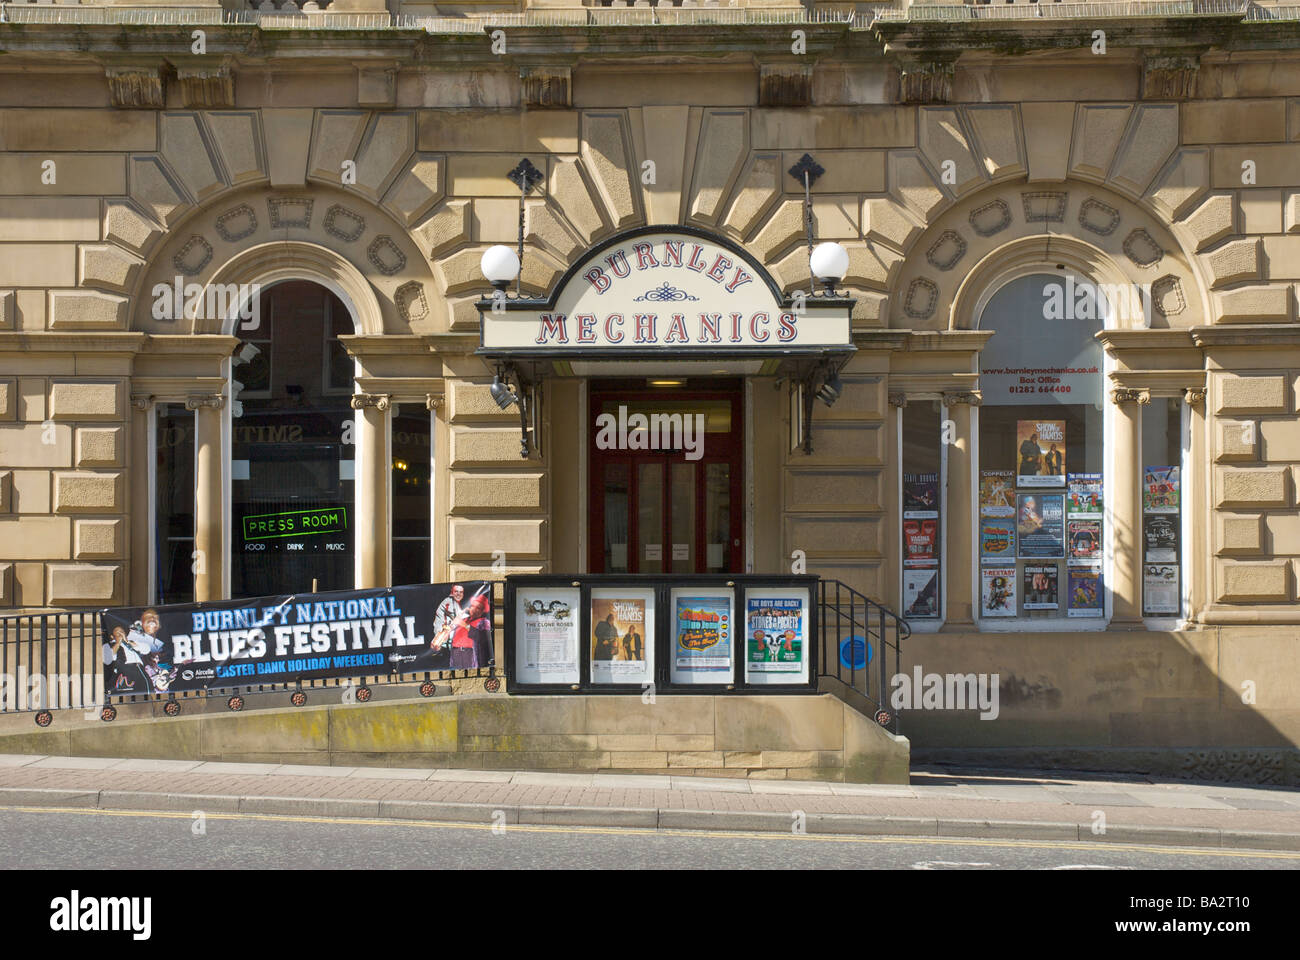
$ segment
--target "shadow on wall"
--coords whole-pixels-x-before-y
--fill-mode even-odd
[[[1293,631],[1285,628],[1237,628],[1182,632],[1104,632],[1077,634],[991,633],[913,635],[903,647],[900,671],[914,685],[918,666],[922,675],[975,674],[979,681],[997,675],[996,709],[955,709],[952,697],[924,702],[920,692],[899,710],[901,733],[911,741],[914,763],[959,763],[973,766],[1141,773],[1206,780],[1300,785],[1300,700],[1290,679],[1300,673],[1300,649]]]

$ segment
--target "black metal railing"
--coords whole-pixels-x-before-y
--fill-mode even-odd
[[[889,704],[890,678],[900,672],[900,644],[910,636],[910,627],[902,617],[838,580],[820,579],[818,587],[819,636],[821,641],[819,673],[824,687],[836,693],[861,712],[871,717],[895,735],[899,733],[898,714]]]

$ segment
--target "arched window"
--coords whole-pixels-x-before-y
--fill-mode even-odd
[[[306,281],[285,281],[261,290],[256,326],[238,332],[244,342],[232,367],[231,453],[230,594],[233,598],[312,591],[348,589],[354,586],[355,473],[355,413],[348,402],[353,389],[353,365],[338,337],[355,329],[344,303],[326,288]]]
[[[978,617],[991,628],[1013,619],[1038,622],[1104,618],[1107,528],[1104,465],[1104,392],[1103,351],[1095,336],[1127,303],[1124,290],[1108,291],[1072,273],[1042,271],[1009,279],[990,296],[977,317],[979,329],[995,331],[981,352],[978,448],[978,491],[975,544],[978,560]]]

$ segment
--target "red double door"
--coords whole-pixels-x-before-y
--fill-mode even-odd
[[[653,387],[640,380],[634,382],[592,382],[590,394],[590,483],[591,529],[589,568],[592,573],[742,573],[745,568],[743,536],[744,477],[743,383],[711,381],[706,391],[684,381],[680,387]]]

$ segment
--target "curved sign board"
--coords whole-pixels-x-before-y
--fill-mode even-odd
[[[629,232],[602,244],[567,271],[548,300],[508,300],[494,308],[491,300],[480,301],[482,352],[608,354],[671,352],[748,354],[814,352],[850,346],[850,300],[837,297],[809,297],[801,303],[785,298],[765,270],[742,249],[702,233],[654,229]]]

